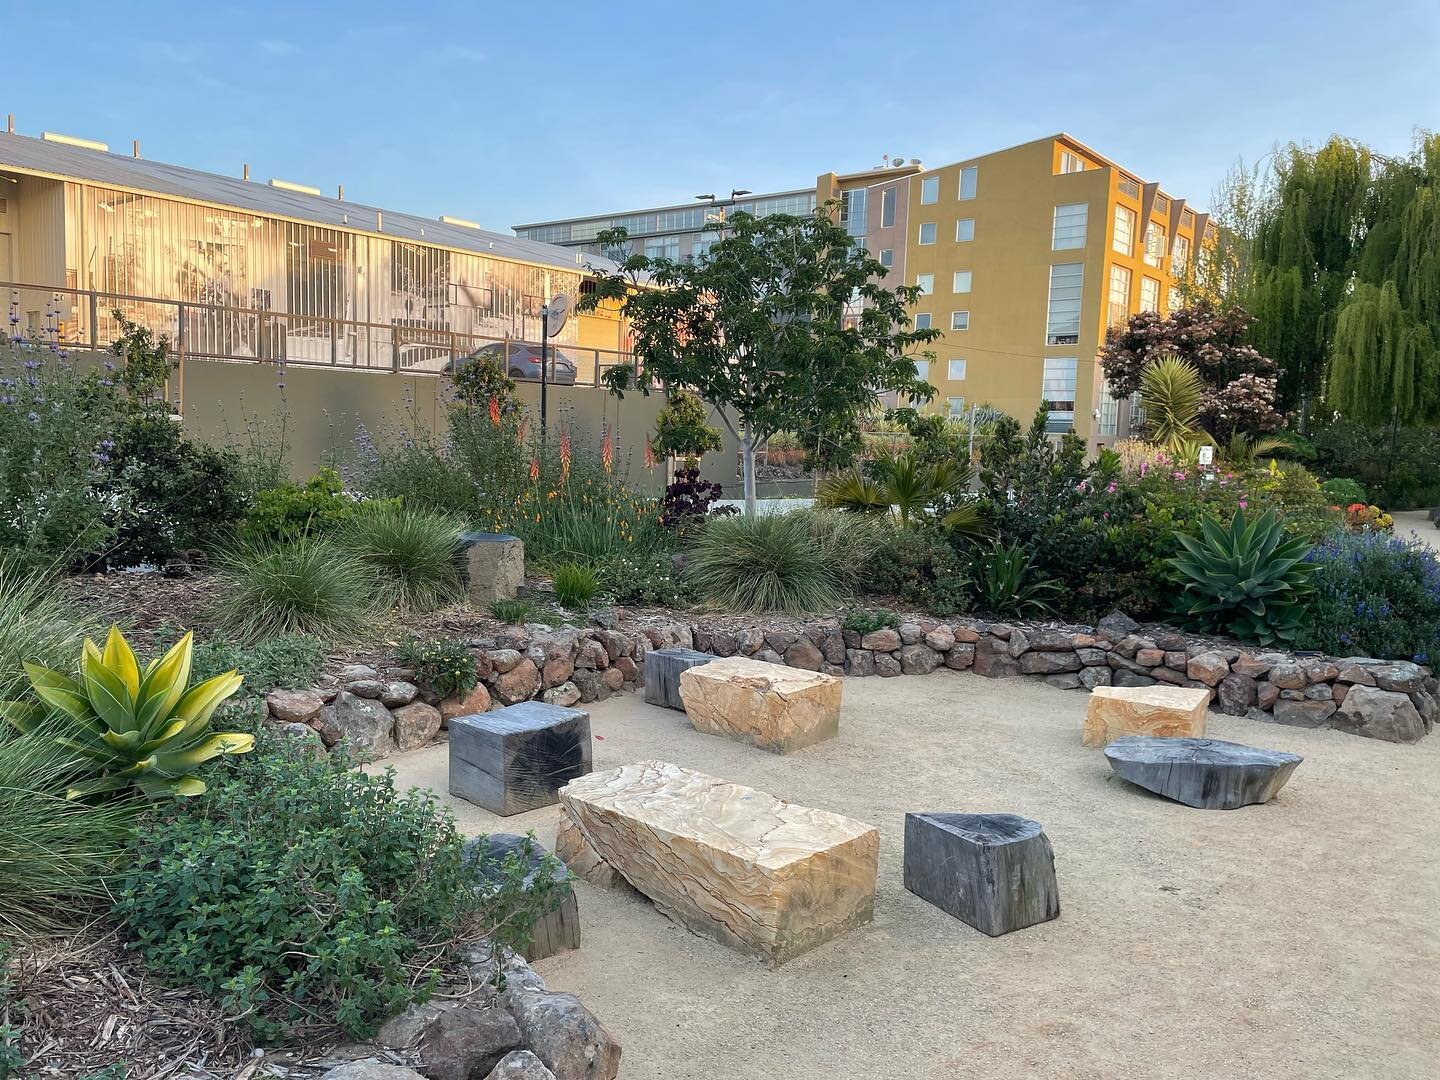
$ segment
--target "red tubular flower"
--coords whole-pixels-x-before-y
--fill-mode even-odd
[[[613,438],[607,424],[603,429],[601,451],[601,460],[602,466],[607,473],[612,470],[614,455]]]
[[[559,454],[560,458],[562,479],[567,478],[571,462],[572,448],[570,436],[568,430],[561,433],[560,448]]]
[[[538,481],[540,473],[540,464],[538,456],[534,456],[531,460],[530,465],[530,478],[532,483]]]
[[[489,400],[489,415],[492,425],[499,427],[501,416],[499,403],[497,398],[493,396]]]

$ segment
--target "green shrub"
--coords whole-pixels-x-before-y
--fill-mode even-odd
[[[1367,499],[1366,491],[1363,485],[1357,481],[1346,477],[1335,477],[1327,480],[1320,484],[1320,489],[1334,504],[1344,507],[1356,503],[1365,503]]]
[[[372,500],[398,500],[408,507],[471,517],[480,512],[483,494],[462,461],[451,450],[450,444],[424,429],[387,437],[378,443],[362,425],[357,431],[351,473],[358,489]],[[494,527],[493,514],[485,520]]]
[[[676,607],[682,604],[684,595],[680,580],[674,569],[670,555],[666,552],[658,551],[650,553],[617,553],[600,561],[596,568],[600,578],[602,591],[617,603],[646,606]]]
[[[1005,544],[995,539],[979,563],[976,585],[978,602],[989,612],[1010,616],[1043,616],[1053,611],[1048,599],[1062,590],[1060,585],[1036,572],[1031,556],[1015,540]]]
[[[306,536],[323,536],[333,533],[350,518],[359,504],[357,500],[344,492],[340,475],[335,469],[323,468],[302,484],[287,483],[259,493],[244,519],[241,530],[242,537],[248,542],[261,543],[294,541]],[[398,505],[398,500],[383,500],[391,505]]]
[[[464,695],[474,688],[479,679],[475,657],[469,646],[458,640],[441,638],[423,639],[412,635],[404,640],[396,650],[397,657],[405,665],[414,670],[418,679],[443,697]]]
[[[803,509],[790,513],[809,530],[815,557],[842,591],[847,592],[861,588],[868,583],[876,555],[884,546],[893,531],[882,521],[877,521],[863,515],[820,509]]]
[[[372,571],[327,540],[308,537],[293,544],[260,543],[243,545],[223,556],[217,572],[217,595],[210,614],[221,631],[244,645],[284,634],[303,633],[330,640],[358,634],[373,614],[375,582]]]
[[[895,612],[885,609],[868,609],[856,607],[848,610],[841,621],[843,629],[864,635],[883,628],[897,628],[900,624],[899,616]]]
[[[388,502],[362,504],[336,532],[335,543],[344,551],[375,571],[376,597],[382,606],[407,612],[425,612],[462,600],[467,592],[457,557],[462,523],[447,515],[401,507]]]
[[[134,803],[122,800],[97,804],[65,798],[67,788],[85,775],[78,754],[55,741],[60,730],[48,724],[29,734],[7,733],[0,725],[0,897],[0,932],[11,935],[74,930],[92,917],[94,905],[107,899],[108,878],[118,869],[134,814]]]
[[[1313,433],[1318,469],[1327,475],[1353,478],[1367,489],[1368,498],[1352,500],[1372,502],[1391,510],[1440,506],[1440,428],[1401,428],[1395,431],[1377,431],[1344,421],[1337,421]]]
[[[898,597],[904,602],[930,614],[947,616],[969,608],[971,585],[969,562],[942,533],[931,527],[891,530],[886,543],[869,568],[866,587],[869,591]]]
[[[22,666],[26,661],[53,667],[68,661],[79,653],[84,636],[98,632],[101,626],[95,617],[68,602],[58,590],[56,581],[49,574],[24,571],[20,566],[0,558],[0,701],[18,697],[29,685]]]
[[[1300,645],[1338,656],[1361,655],[1390,659],[1406,659],[1433,666],[1440,660],[1440,556],[1423,544],[1409,542],[1381,533],[1341,533],[1310,551],[1305,558],[1314,567],[1313,592],[1305,603],[1303,625],[1296,638]]]
[[[651,451],[659,459],[672,455],[682,459],[697,458],[707,452],[719,450],[723,444],[719,430],[708,423],[708,409],[701,399],[689,391],[679,388],[668,391],[666,404],[655,416],[655,434],[651,441]]]
[[[240,646],[218,636],[195,646],[192,664],[192,678],[201,681],[230,670],[238,670],[244,677],[244,682],[237,693],[239,697],[262,695],[273,689],[305,689],[314,686],[320,675],[325,655],[324,647],[316,638],[301,634],[287,634],[260,640],[250,647]]]
[[[825,527],[835,523],[828,515],[790,513],[712,519],[693,539],[685,579],[704,600],[725,609],[744,612],[774,611],[799,614],[832,609],[839,604],[845,591],[844,582],[861,572],[861,568],[836,566],[817,545],[817,533],[823,533],[832,551],[859,534]],[[817,517],[826,523],[816,528]]]
[[[302,751],[266,743],[252,758],[211,771],[208,797],[172,807],[142,822],[114,911],[152,973],[176,985],[198,985],[262,1040],[324,1037],[337,1029],[351,1039],[368,1036],[385,1017],[430,994],[436,982],[435,966],[479,905],[460,835],[429,794],[417,789],[400,796],[390,772],[374,777]]]
[[[488,609],[493,617],[509,625],[522,625],[533,620],[540,607],[532,600],[521,597],[503,598],[491,602]]]
[[[1203,629],[1224,631],[1242,640],[1267,645],[1291,640],[1298,630],[1303,613],[1301,603],[1310,593],[1315,564],[1304,561],[1311,546],[1299,538],[1287,538],[1280,518],[1273,511],[1248,515],[1243,509],[1236,512],[1228,526],[1213,518],[1203,521],[1200,536],[1179,535],[1184,553],[1169,561],[1183,581],[1183,591],[1176,601],[1176,610]]]
[[[600,589],[599,578],[595,570],[589,567],[573,563],[564,563],[554,568],[552,576],[556,596],[558,601],[562,606],[575,611],[587,610],[591,601]]]

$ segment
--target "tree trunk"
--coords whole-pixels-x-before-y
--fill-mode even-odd
[[[755,446],[754,434],[748,422],[743,425],[743,431],[740,443],[742,455],[742,468],[745,515],[753,517],[756,513],[755,464],[754,458]]]

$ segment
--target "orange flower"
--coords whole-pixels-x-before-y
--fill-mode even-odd
[[[540,464],[538,456],[533,456],[530,465],[530,478],[532,483],[538,481],[540,473]]]
[[[603,427],[601,454],[601,460],[602,466],[606,472],[611,472],[613,464],[614,452],[612,435],[607,425]]]
[[[501,416],[499,403],[497,398],[493,396],[489,400],[489,415],[492,425],[499,427]]]
[[[570,436],[568,430],[561,433],[559,454],[561,467],[562,479],[567,478],[571,463],[572,449]]]

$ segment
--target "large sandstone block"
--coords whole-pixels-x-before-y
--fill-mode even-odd
[[[784,753],[836,736],[838,729],[842,682],[833,676],[771,664],[742,657],[729,657],[683,671],[680,676],[680,693],[686,713],[697,731],[749,741],[763,749]]]
[[[1129,735],[1146,735],[1160,737],[1198,737],[1204,735],[1207,710],[1210,698],[1209,690],[1165,685],[1147,686],[1097,686],[1091,691],[1082,740],[1084,747],[1102,747],[1115,739]]]
[[[877,828],[833,813],[789,803],[753,789],[664,762],[645,761],[579,778],[560,790],[560,803],[593,852],[670,917],[694,931],[777,965],[872,918],[876,885],[879,835]]]
[[[460,536],[460,560],[466,572],[470,600],[478,606],[486,607],[495,600],[513,598],[524,581],[524,542],[512,535],[477,532],[467,532]]]

